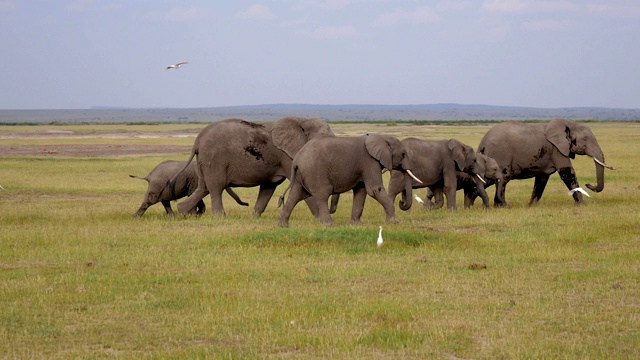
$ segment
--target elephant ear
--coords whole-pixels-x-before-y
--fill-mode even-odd
[[[273,123],[271,129],[271,137],[274,144],[277,148],[285,152],[292,159],[307,141],[307,139],[299,118],[287,117],[289,118],[284,118]]]
[[[463,144],[458,141],[454,139],[450,139],[448,143],[448,147],[452,154],[452,158],[455,162],[457,166],[460,171],[464,170],[466,167],[466,156],[464,152],[464,148]]]
[[[365,146],[368,152],[372,157],[376,159],[388,170],[392,170],[392,154],[390,146],[386,138],[379,135],[367,134],[365,137]]]
[[[555,146],[563,155],[568,157],[570,153],[571,140],[570,129],[566,121],[558,119],[554,119],[548,124],[545,129],[545,138]]]
[[[277,148],[285,152],[292,159],[306,142],[314,138],[324,136],[335,136],[328,124],[321,119],[311,118],[287,117],[273,123],[271,129],[271,137],[274,144]]]

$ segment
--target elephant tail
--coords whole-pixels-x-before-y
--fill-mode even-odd
[[[291,182],[290,182],[288,187],[285,190],[283,194],[279,197],[278,204],[278,208],[279,208],[283,205],[286,193],[290,190],[291,186]]]
[[[283,194],[279,197],[278,204],[278,208],[279,208],[283,205],[285,198],[286,193],[289,191],[292,185],[297,173],[298,167],[296,166],[294,166],[292,172],[289,184],[287,188],[285,190]]]
[[[180,170],[167,182],[167,186],[164,188],[168,188],[173,199],[176,195],[175,192],[175,187],[177,180],[177,179],[182,172],[189,166],[194,157],[197,153],[197,148],[196,150],[195,146],[191,153],[189,158],[186,163],[184,167]]]
[[[144,180],[148,182],[149,182],[149,179],[145,177],[141,177],[133,175],[130,174],[129,177],[139,179]]]

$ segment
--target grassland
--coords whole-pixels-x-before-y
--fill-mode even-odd
[[[640,125],[636,123],[590,123],[609,163],[618,169],[606,172],[606,190],[587,199],[588,206],[576,207],[556,174],[552,177],[538,207],[526,207],[533,183],[528,180],[509,183],[509,209],[462,209],[459,195],[457,212],[413,210],[397,213],[400,223],[387,226],[381,206],[368,198],[361,226],[349,226],[351,198],[343,195],[335,218],[337,227],[321,227],[302,205],[293,210],[290,229],[277,228],[278,209],[274,200],[260,219],[251,218],[250,211],[225,197],[226,217],[167,219],[160,205],[153,206],[140,221],[130,218],[141,202],[146,183],[127,177],[128,173],[143,175],[163,159],[186,159],[187,153],[169,156],[88,157],[0,156],[0,182],[8,191],[0,191],[0,358],[218,358],[233,359],[276,358],[406,358],[479,359],[488,358],[619,359],[640,357],[640,181],[636,175],[640,164]],[[70,130],[95,136],[94,143],[190,145],[192,138],[159,136],[177,130],[174,125],[146,126],[142,129],[115,125],[78,125],[73,127],[0,127],[0,134]],[[369,131],[430,139],[457,138],[475,147],[490,125],[464,126],[355,125],[332,124],[337,133],[353,135]],[[0,139],[0,145],[91,144],[92,139],[26,137]],[[581,185],[596,182],[593,162],[584,156],[573,160]],[[116,132],[134,134],[156,132],[159,137],[98,137]],[[237,189],[241,197],[253,204],[257,189]],[[379,224],[383,225],[384,247],[375,247]]]

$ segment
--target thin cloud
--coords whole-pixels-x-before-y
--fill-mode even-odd
[[[426,6],[421,6],[412,11],[399,10],[379,16],[373,23],[374,26],[389,26],[401,23],[412,23],[416,24],[433,22],[439,20],[439,17],[433,8]]]
[[[570,12],[579,11],[583,7],[569,1],[545,1],[523,0],[485,0],[482,6],[483,11],[498,13],[535,13]]]
[[[153,12],[147,13],[144,17],[145,20],[154,21],[183,22],[193,21],[200,19],[203,15],[204,11],[202,9],[194,7],[186,8],[181,7],[177,7],[164,12]]]
[[[268,6],[260,4],[251,5],[247,10],[240,12],[236,14],[236,18],[244,20],[269,20],[275,17],[271,11]]]
[[[357,32],[353,26],[348,25],[346,26],[325,26],[318,28],[311,33],[311,36],[317,39],[327,39],[346,38],[350,38],[356,36]]]

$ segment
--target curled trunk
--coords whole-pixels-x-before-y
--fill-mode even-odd
[[[399,203],[399,208],[404,211],[408,211],[411,208],[413,199],[412,196],[412,189],[413,179],[409,175],[405,173],[404,178],[405,176],[405,181],[404,188],[401,194],[401,200]]]
[[[604,188],[604,169],[605,165],[604,161],[604,156],[602,152],[599,147],[591,151],[587,150],[586,154],[594,159],[595,166],[596,170],[596,175],[597,183],[596,187],[590,184],[585,184],[589,189],[595,192],[601,192]]]

